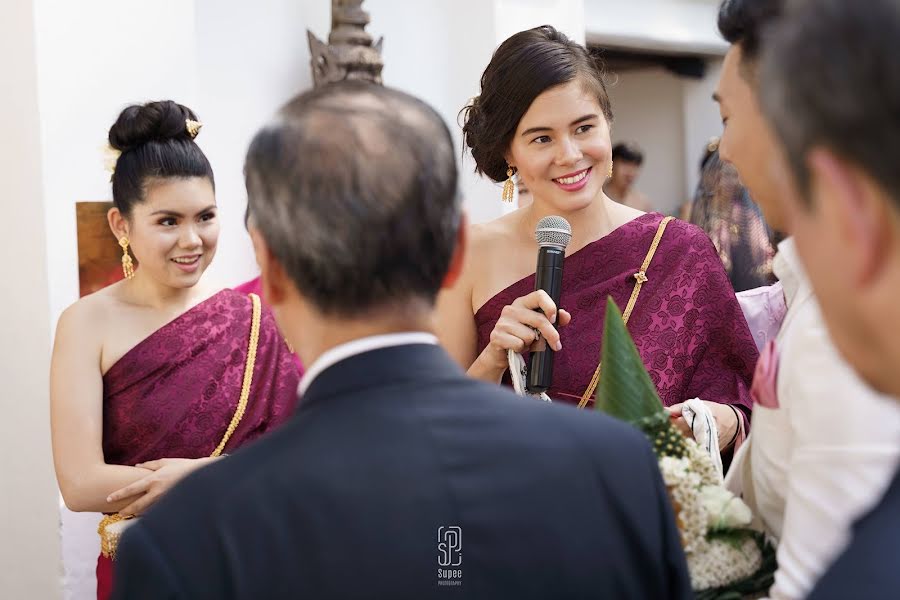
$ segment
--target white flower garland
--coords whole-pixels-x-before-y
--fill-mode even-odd
[[[692,440],[685,440],[686,454],[684,458],[664,457],[659,460],[659,465],[673,503],[691,578],[692,588],[697,591],[731,584],[755,573],[762,565],[762,556],[759,548],[748,529],[752,516],[748,507],[719,483],[716,471],[708,455]],[[735,532],[733,539],[710,538],[710,532]],[[747,531],[747,535],[741,535],[741,531]]]

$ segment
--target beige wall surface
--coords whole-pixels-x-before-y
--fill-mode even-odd
[[[614,144],[623,141],[637,142],[644,151],[644,162],[642,172],[634,186],[648,197],[653,208],[667,214],[677,213],[677,208],[684,199],[686,190],[685,177],[683,99],[683,81],[660,68],[636,71],[627,71],[611,81],[609,88],[614,117],[611,135]]]

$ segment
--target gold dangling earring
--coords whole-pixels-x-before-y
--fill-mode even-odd
[[[609,179],[611,179],[613,175],[613,161],[611,161],[609,169],[608,178]]]
[[[502,195],[502,200],[505,202],[513,202],[514,190],[515,184],[513,180],[514,170],[512,167],[508,167],[507,172],[508,178],[504,184]]]
[[[129,241],[127,237],[125,236],[119,239],[119,244],[123,250],[122,263],[123,272],[125,279],[132,279],[134,276],[133,262],[128,252]]]

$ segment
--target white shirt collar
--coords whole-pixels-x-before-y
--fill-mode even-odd
[[[773,262],[773,271],[783,286],[787,306],[789,307],[802,298],[812,294],[812,289],[801,261],[797,253],[793,237],[789,237],[778,244],[778,251]]]
[[[415,344],[438,344],[438,339],[432,334],[424,332],[407,332],[403,333],[383,334],[356,339],[334,347],[321,354],[305,372],[299,383],[298,392],[301,396],[305,394],[315,378],[329,367],[355,355],[374,350],[395,346]]]

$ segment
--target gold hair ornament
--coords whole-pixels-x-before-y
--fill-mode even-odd
[[[195,139],[199,133],[203,125],[201,122],[194,120],[188,119],[185,121],[187,133],[192,137],[190,138]]]
[[[117,162],[122,153],[121,151],[114,148],[107,143],[104,145],[102,150],[104,169],[110,173],[110,182],[116,170]]]

